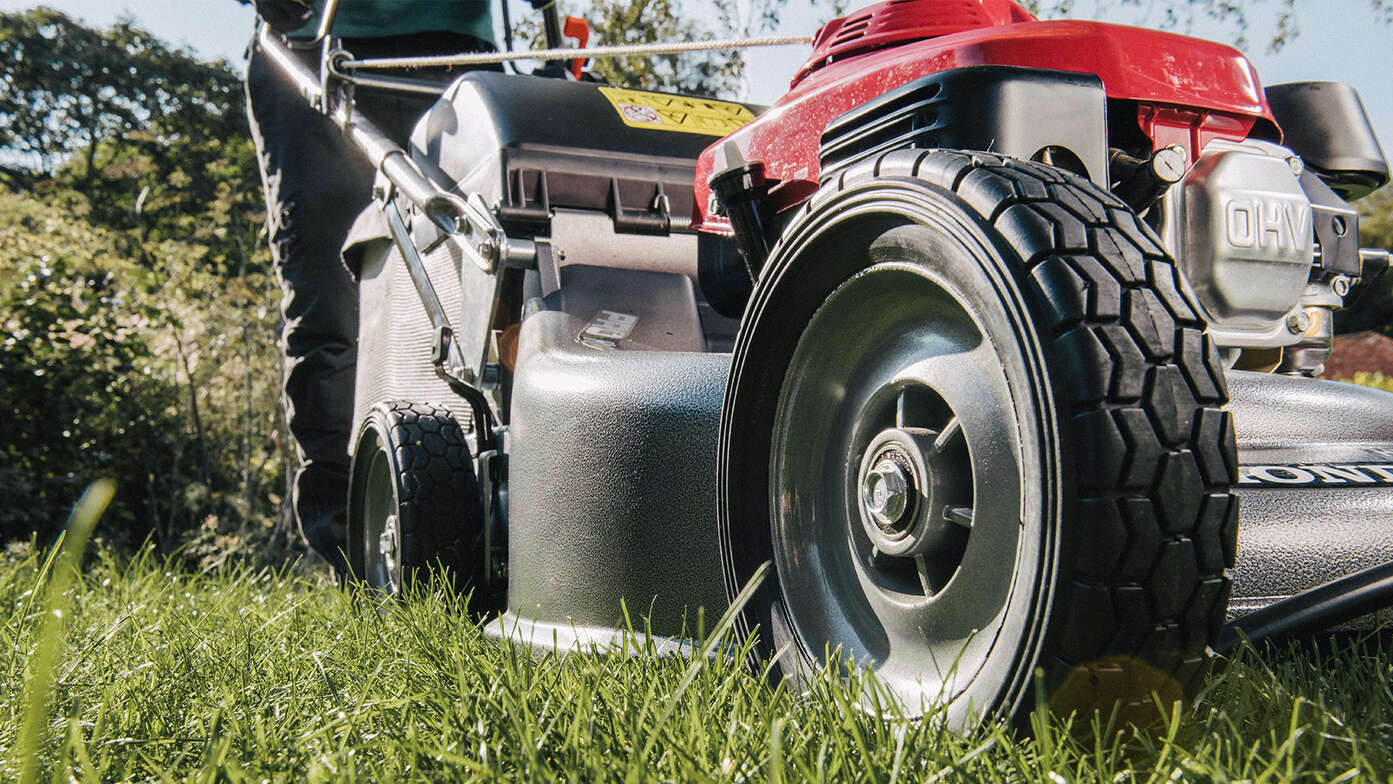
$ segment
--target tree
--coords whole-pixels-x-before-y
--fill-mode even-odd
[[[59,11],[41,8],[0,16],[0,147],[13,158],[26,159],[31,170],[51,176],[77,150],[87,156],[86,172],[95,173],[100,142],[110,142],[112,152],[119,151],[130,134],[144,130],[161,143],[181,135],[225,132],[229,127],[226,108],[236,104],[241,82],[225,63],[203,63],[186,50],[170,48],[126,19],[105,31],[78,24]]]
[[[1270,31],[1267,43],[1269,51],[1277,51],[1300,33],[1300,19],[1295,0],[1176,0],[1161,5],[1163,15],[1158,25],[1164,29],[1187,31],[1200,19],[1207,18],[1218,22],[1228,30],[1230,41],[1240,49],[1247,47],[1249,34],[1255,30]],[[1148,13],[1156,4],[1142,0],[1097,0],[1085,3],[1080,0],[1017,0],[1043,18],[1057,18],[1074,16],[1081,13],[1098,14],[1134,9]],[[1375,23],[1393,24],[1393,0],[1367,0],[1368,15]],[[1263,20],[1261,24],[1255,24],[1255,20]],[[1341,13],[1350,10],[1342,7]]]
[[[4,424],[0,435],[0,539],[54,531],[83,483],[99,475],[119,478],[118,500],[107,517],[107,532],[136,541],[151,533],[161,548],[214,557],[200,542],[277,531],[287,443],[279,407],[276,288],[260,232],[264,217],[254,150],[245,125],[239,76],[224,62],[203,62],[184,50],[174,50],[126,21],[104,31],[88,28],[55,11],[39,10],[0,15],[0,143],[9,162],[27,154],[30,167],[10,172],[11,193],[0,185],[0,319],[7,337],[0,346],[0,384]]]
[[[682,14],[677,0],[587,0],[587,6],[567,6],[567,13],[584,18],[591,29],[591,45],[613,46],[660,42],[711,39],[728,34],[737,22],[732,10],[736,0],[713,0],[715,25]],[[591,61],[587,67],[593,74],[614,85],[712,95],[731,94],[738,92],[744,69],[744,59],[739,51],[711,51],[699,53],[634,57],[608,57]],[[515,36],[526,48],[545,49],[545,39],[538,16],[524,17],[515,30]]]

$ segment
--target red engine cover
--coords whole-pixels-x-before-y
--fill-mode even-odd
[[[1276,126],[1252,65],[1240,52],[1228,46],[1165,32],[1085,21],[1038,21],[1009,0],[889,0],[827,24],[818,34],[812,58],[797,74],[789,92],[757,119],[706,150],[699,159],[695,184],[698,227],[716,231],[729,230],[723,219],[710,217],[708,180],[717,148],[732,140],[746,159],[765,162],[767,177],[780,183],[771,194],[777,210],[800,204],[816,187],[819,172],[818,151],[821,133],[833,119],[875,97],[924,75],[965,66],[1003,65],[1097,74],[1108,97],[1142,102],[1141,125],[1161,146],[1179,141],[1196,153],[1204,141],[1215,136],[1242,139],[1260,122],[1274,130]]]
[[[883,3],[871,5],[845,17],[834,19],[820,29],[814,41],[812,54],[793,80],[794,86],[815,70],[834,61],[888,46],[981,28],[1033,21],[1037,18],[1011,0],[936,0],[926,3],[922,0],[890,0]]]

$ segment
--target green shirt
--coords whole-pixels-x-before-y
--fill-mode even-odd
[[[431,32],[452,32],[471,35],[483,41],[495,43],[490,0],[339,0],[331,32],[336,36],[348,38],[373,38]],[[325,0],[313,0],[315,14],[306,25],[294,33],[292,37],[314,37]]]

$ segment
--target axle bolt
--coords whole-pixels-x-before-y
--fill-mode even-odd
[[[396,515],[390,515],[387,519],[378,540],[378,549],[389,572],[395,572],[398,565],[398,521]]]
[[[1293,334],[1303,334],[1308,330],[1311,324],[1311,317],[1304,309],[1291,314],[1287,321],[1287,328]]]
[[[889,531],[894,528],[904,515],[908,505],[909,487],[909,480],[904,469],[897,461],[887,457],[878,462],[864,478],[862,488],[862,500],[867,510],[881,528]]]

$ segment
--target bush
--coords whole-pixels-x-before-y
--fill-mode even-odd
[[[83,487],[98,476],[115,477],[121,489],[104,528],[115,540],[133,544],[150,535],[166,551],[227,524],[260,529],[272,528],[279,512],[265,491],[277,489],[282,469],[275,402],[274,316],[264,305],[269,293],[230,287],[185,268],[200,250],[167,241],[156,249],[168,262],[155,270],[128,254],[128,238],[85,221],[82,197],[60,190],[46,199],[0,191],[0,322],[5,330],[0,376],[5,422],[0,440],[0,496],[10,502],[0,508],[0,539],[52,538]]]

